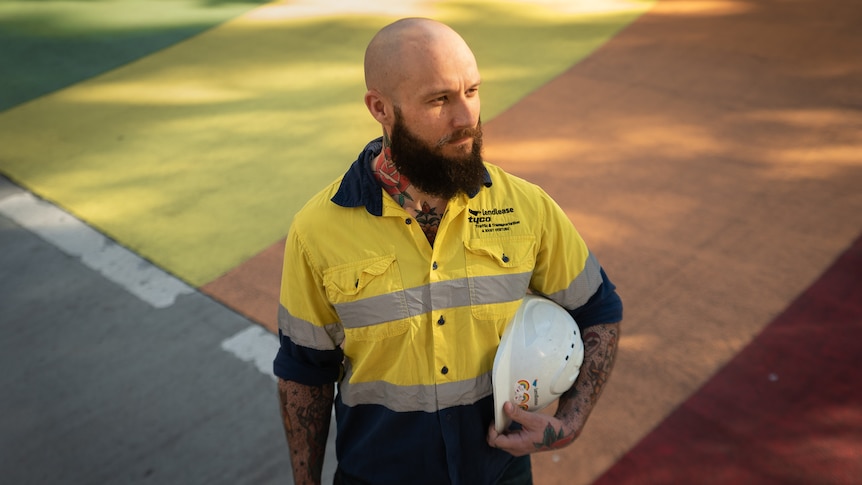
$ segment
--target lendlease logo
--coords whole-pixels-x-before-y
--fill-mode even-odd
[[[469,213],[468,222],[474,225],[477,229],[481,229],[481,232],[489,232],[506,231],[510,230],[510,226],[520,224],[519,220],[511,220],[504,222],[496,222],[494,216],[506,215],[515,213],[515,209],[511,207],[501,209],[495,208],[487,210],[482,209],[478,210],[467,209]]]
[[[511,207],[507,208],[501,209],[496,208],[488,210],[476,210],[468,209],[468,211],[472,216],[468,218],[468,221],[472,223],[489,222],[491,221],[491,216],[498,215],[510,214],[515,212],[515,209]]]

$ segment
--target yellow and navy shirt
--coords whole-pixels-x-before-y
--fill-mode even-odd
[[[381,139],[370,142],[345,175],[310,200],[294,218],[286,242],[279,313],[281,347],[274,364],[276,376],[312,386],[339,381],[336,403],[338,465],[347,476],[377,484],[493,483],[513,457],[487,445],[485,437],[493,416],[491,376],[492,364],[503,331],[528,290],[548,297],[570,310],[580,326],[621,321],[623,307],[614,287],[565,214],[542,189],[486,163],[486,183],[476,194],[462,194],[449,201],[432,247],[415,219],[382,190],[371,173],[371,161],[381,151]]]

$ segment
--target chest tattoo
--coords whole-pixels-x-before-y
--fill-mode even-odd
[[[422,202],[422,208],[415,210],[416,214],[415,220],[418,222],[430,244],[433,246],[436,236],[442,217],[443,216],[437,213],[437,208],[432,206],[426,202]]]
[[[428,241],[433,246],[442,217],[442,211],[445,207],[445,202],[435,201],[434,206],[425,201],[421,201],[421,208],[417,208],[419,197],[414,197],[413,193],[414,189],[410,181],[397,170],[392,160],[387,136],[384,136],[384,148],[382,154],[374,159],[372,163],[372,172],[378,182],[388,194],[394,198],[396,202],[407,210],[412,207],[415,217]]]

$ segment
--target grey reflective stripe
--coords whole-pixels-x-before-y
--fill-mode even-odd
[[[524,273],[466,278],[437,282],[427,285],[346,303],[335,304],[334,307],[346,328],[358,328],[411,317],[437,310],[471,305],[502,303],[516,300],[523,297],[532,274],[530,271]]]
[[[339,387],[339,393],[343,402],[349,406],[368,404],[381,405],[395,412],[411,412],[416,411],[433,412],[450,407],[461,405],[470,405],[492,394],[490,371],[474,379],[437,385],[423,385],[401,386],[382,381],[378,381],[363,383],[349,383],[352,371],[348,370]]]
[[[470,305],[467,282],[464,278],[441,282],[436,282],[431,284],[405,290],[404,295],[406,299],[407,316],[411,317],[424,314],[436,309],[443,309]]]
[[[593,295],[602,283],[602,279],[600,271],[601,267],[599,263],[591,252],[586,261],[584,269],[581,272],[566,289],[546,296],[564,307],[572,310],[585,304]]]
[[[532,276],[532,272],[526,272],[522,273],[502,275],[474,277],[469,279],[470,289],[470,294],[473,305],[478,305],[510,302],[523,298]]]
[[[347,303],[339,303],[333,305],[345,327],[352,328],[357,328],[409,317],[404,291],[397,292],[379,295]]]
[[[321,327],[302,319],[300,319],[290,314],[288,310],[283,306],[279,304],[278,315],[278,326],[282,333],[290,338],[295,344],[310,348],[317,350],[333,350],[344,341],[344,333],[343,328],[340,323],[329,324]]]

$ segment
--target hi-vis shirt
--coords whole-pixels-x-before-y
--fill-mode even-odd
[[[491,366],[503,331],[528,290],[547,296],[571,311],[581,326],[621,321],[622,306],[614,288],[565,214],[542,189],[486,163],[486,184],[471,197],[463,193],[449,201],[432,247],[414,217],[387,195],[372,176],[369,162],[381,151],[380,139],[371,142],[344,176],[310,200],[295,217],[286,242],[279,313],[280,350],[274,365],[278,377],[310,385],[340,382],[336,400],[339,466],[347,476],[371,483],[494,483],[512,457],[487,445],[485,438],[492,416]]]

